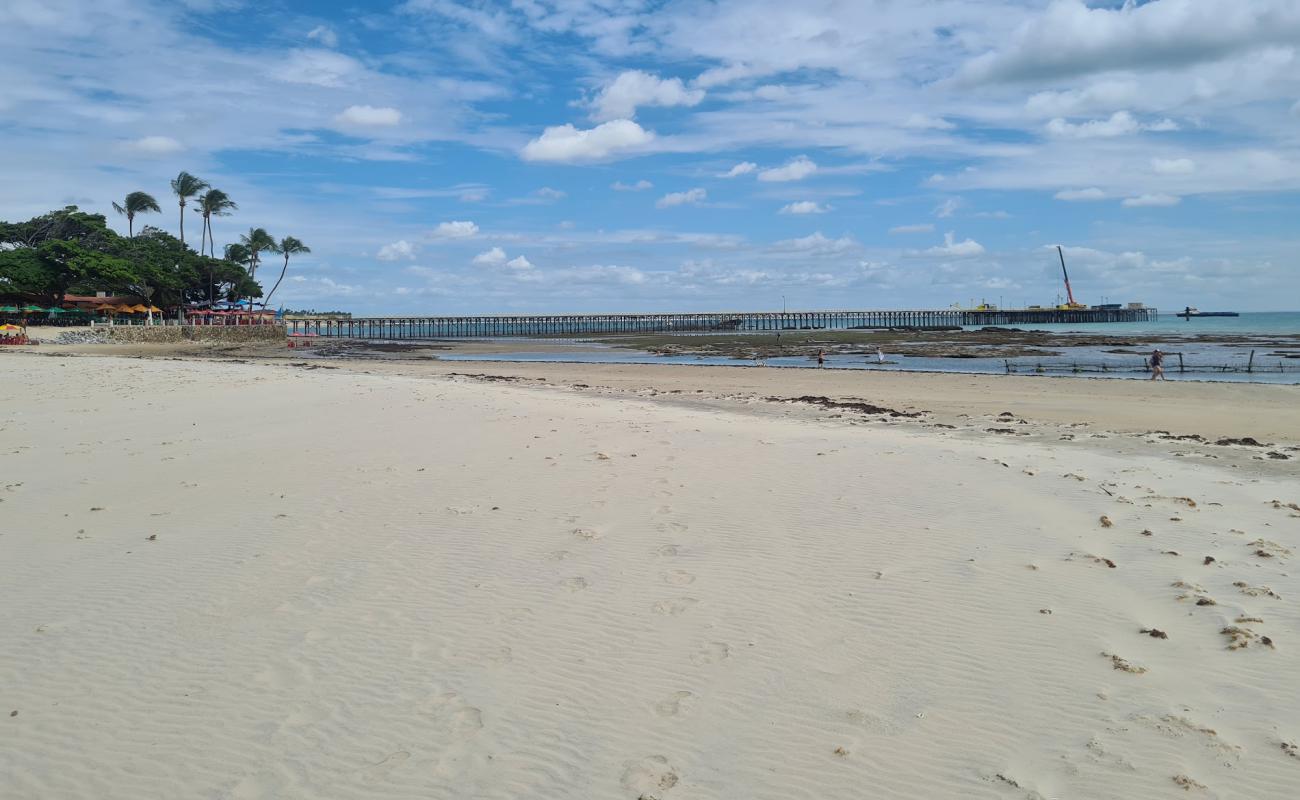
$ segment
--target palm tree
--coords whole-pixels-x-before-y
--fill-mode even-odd
[[[251,257],[251,251],[242,244],[236,243],[226,245],[224,249],[224,260],[246,266]],[[216,261],[209,260],[209,308],[214,301],[215,282],[213,269]]]
[[[199,197],[197,206],[202,216],[204,228],[203,234],[207,238],[210,256],[215,257],[215,243],[212,235],[210,218],[214,216],[228,216],[230,212],[238,209],[237,205],[224,191],[214,188],[210,188]],[[203,254],[203,241],[201,237],[200,254]]]
[[[310,248],[294,237],[289,236],[282,239],[273,249],[284,256],[284,264],[280,275],[272,289],[263,300],[263,308],[265,309],[269,300],[282,281],[287,271],[290,256],[294,254],[305,254],[311,252]]]
[[[137,191],[127,194],[124,204],[112,203],[114,210],[118,213],[128,218],[129,234],[133,239],[133,221],[136,214],[161,211],[157,201],[150,195],[142,191]]]
[[[247,250],[249,254],[247,262],[250,280],[255,280],[255,272],[260,263],[260,252],[265,251],[276,251],[277,244],[273,237],[263,228],[250,228],[249,233],[241,235],[240,242]]]
[[[184,246],[184,211],[188,199],[195,196],[208,187],[207,183],[183,170],[171,183],[172,192],[179,198],[180,216],[180,242]]]

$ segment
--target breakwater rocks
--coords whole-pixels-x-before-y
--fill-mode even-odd
[[[57,341],[62,344],[144,343],[217,342],[223,343],[284,341],[286,335],[285,326],[277,324],[241,326],[199,326],[179,325],[157,326],[116,326],[98,327],[86,330],[63,332]]]

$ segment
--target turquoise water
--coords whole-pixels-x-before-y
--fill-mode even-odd
[[[1217,317],[1185,319],[1161,312],[1157,321],[1126,323],[1030,325],[1016,326],[1026,330],[1091,333],[1110,335],[1139,334],[1212,334],[1235,335],[1266,334],[1300,334],[1300,311],[1282,312],[1244,312],[1238,317]],[[1203,310],[1232,310],[1207,308]]]

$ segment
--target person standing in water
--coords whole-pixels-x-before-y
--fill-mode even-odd
[[[819,350],[817,354],[817,361],[819,368],[824,367],[825,361],[825,355],[824,350]]]
[[[1150,359],[1150,366],[1152,374],[1151,380],[1166,380],[1163,370],[1163,362],[1164,354],[1158,348],[1153,350]]]

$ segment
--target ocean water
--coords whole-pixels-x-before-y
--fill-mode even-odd
[[[1300,334],[1300,311],[1280,312],[1242,312],[1239,317],[1218,317],[1183,319],[1171,313],[1161,313],[1155,321],[1123,323],[1027,325],[1018,327],[1027,330],[1039,330],[1059,332],[1093,333],[1111,335],[1140,334],[1186,334],[1190,335],[1203,334],[1241,335],[1262,334]]]

